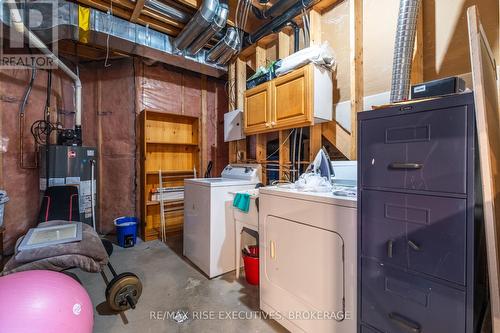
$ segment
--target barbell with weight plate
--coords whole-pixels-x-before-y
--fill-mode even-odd
[[[139,278],[134,273],[126,272],[115,276],[113,278],[107,285],[105,293],[108,306],[115,311],[124,311],[130,308],[134,309],[142,292],[142,284]]]

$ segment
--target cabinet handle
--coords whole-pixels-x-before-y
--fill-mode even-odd
[[[420,247],[417,245],[419,244],[417,244],[411,240],[408,240],[408,244],[412,249],[416,251],[420,251]]]
[[[271,123],[271,126],[275,126],[276,124],[275,120],[274,122],[273,120]]]
[[[274,241],[270,241],[270,257],[273,259],[275,259],[275,243]]]
[[[266,128],[272,127],[271,126],[271,124],[269,123],[267,123],[265,124]]]
[[[396,313],[391,313],[388,315],[390,319],[401,327],[409,331],[409,332],[420,333],[421,329],[420,325]]]
[[[423,166],[423,164],[419,163],[411,163],[397,162],[393,162],[389,164],[389,168],[392,169],[397,169],[414,170],[421,169]]]
[[[387,243],[387,256],[390,258],[394,257],[393,256],[393,240],[389,240]]]

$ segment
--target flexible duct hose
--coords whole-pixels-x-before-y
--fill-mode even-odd
[[[417,23],[417,19],[419,8],[421,4],[421,0],[400,0],[399,12],[397,26],[394,53],[390,102],[396,102],[408,100],[409,95],[411,70]]]

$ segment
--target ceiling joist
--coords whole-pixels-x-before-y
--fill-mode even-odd
[[[130,19],[131,22],[136,22],[137,19],[140,15],[142,10],[143,10],[145,2],[145,0],[137,0],[136,4],[133,10],[133,12]]]
[[[167,34],[173,37],[178,35],[186,23],[177,21],[161,12],[152,9],[145,6],[146,0],[73,0],[78,3],[91,7],[104,12],[112,12],[112,14],[128,21],[136,23]],[[203,0],[155,0],[184,12],[189,15],[193,15],[196,10],[201,6]],[[270,20],[261,20],[256,18],[254,14],[250,11],[245,30],[248,34],[255,31],[260,27],[270,22]],[[340,1],[338,0],[321,0],[313,7],[317,12],[322,12],[329,9]],[[228,25],[235,26],[236,9],[239,0],[228,0],[230,11],[228,19]],[[264,47],[276,41],[277,37],[277,33],[271,33],[257,42],[258,46]],[[258,0],[252,0],[253,5],[261,9],[271,6],[277,0],[273,0],[264,5],[260,4]],[[255,46],[253,45],[242,51],[241,57],[247,57],[255,52]],[[292,33],[291,29],[286,27],[282,30],[288,34]],[[300,16],[294,20],[301,26]]]

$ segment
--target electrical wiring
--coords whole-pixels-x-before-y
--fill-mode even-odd
[[[302,8],[303,27],[304,42],[306,47],[310,46],[310,23],[306,8]]]
[[[302,142],[303,128],[300,128],[299,136],[298,147],[298,158],[299,162],[297,162],[297,169],[300,174],[301,171],[301,166],[300,161],[302,160],[301,156]]]
[[[224,89],[229,101],[230,109],[232,110],[236,109],[236,91],[235,93],[236,85],[236,80],[234,79],[229,80],[229,78],[224,85]]]
[[[51,123],[46,120],[37,120],[32,124],[31,129],[31,133],[35,140],[36,144],[41,145],[45,145],[47,140],[46,140],[50,135],[53,131],[59,131],[63,129],[62,123],[58,122]]]
[[[34,169],[38,167],[37,163],[37,159],[35,158],[35,162],[31,165],[26,165],[24,162],[24,138],[25,118],[26,120],[25,114],[25,110],[27,102],[31,93],[36,76],[37,70],[33,64],[31,71],[30,80],[26,89],[20,106],[19,115],[19,165],[21,169]],[[34,147],[37,149],[37,146]]]
[[[112,64],[108,63],[110,50],[109,44],[111,29],[112,27],[110,23],[111,21],[111,17],[113,14],[113,0],[110,0],[110,8],[108,12],[108,30],[106,40],[106,53],[104,65],[105,68],[112,66],[110,65]]]
[[[295,130],[294,133],[293,145],[292,150],[292,166],[290,171],[292,175],[292,180],[295,181],[296,179],[297,168],[296,167],[297,158],[296,154],[297,150],[297,130]]]

